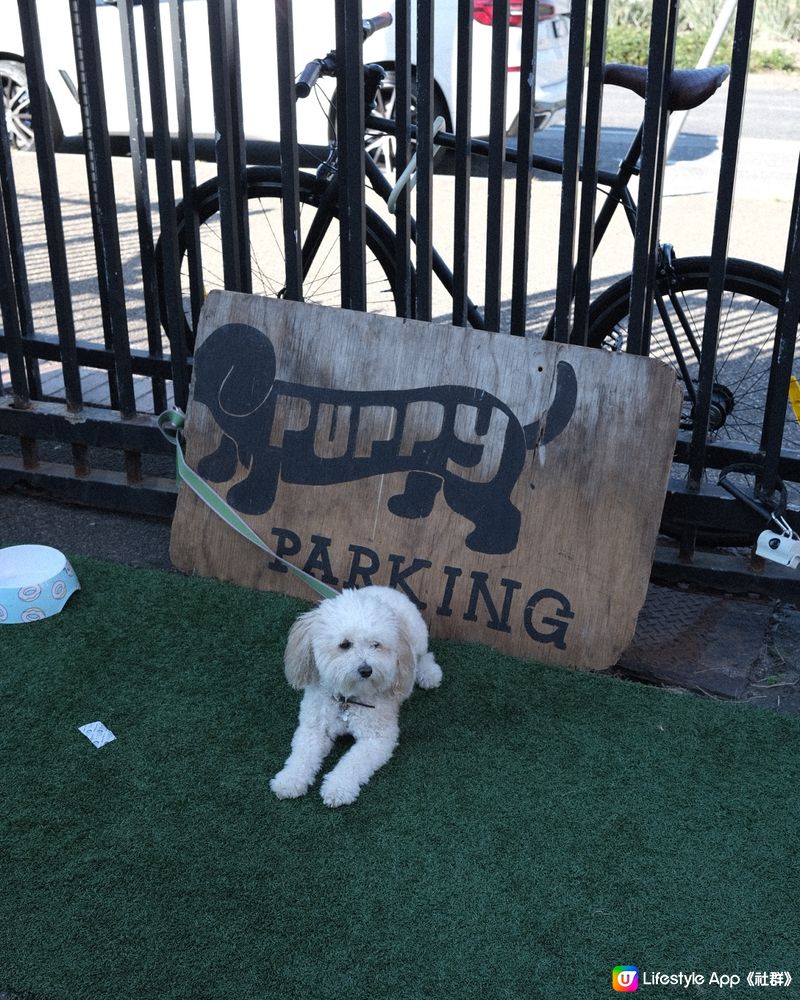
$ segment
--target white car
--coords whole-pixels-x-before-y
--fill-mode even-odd
[[[238,0],[238,17],[244,126],[247,138],[277,141],[279,134],[274,5],[263,0]],[[82,134],[68,0],[19,0],[36,3],[56,140]],[[549,124],[565,104],[570,0],[540,3],[535,110],[537,128]],[[33,143],[17,0],[0,0],[0,66],[7,125],[13,146],[30,149]],[[206,0],[184,0],[193,131],[197,137],[214,135],[212,82]],[[114,0],[95,0],[109,131],[113,135],[128,135],[128,109],[123,64],[119,13]],[[437,0],[435,7],[434,53],[435,111],[444,115],[448,128],[455,125],[457,0]],[[489,130],[489,85],[493,4],[487,0],[473,0],[473,34],[471,134],[486,135]],[[298,73],[309,60],[323,56],[336,44],[333,0],[294,0],[295,69]],[[394,30],[377,31],[364,43],[364,60],[382,64],[389,72],[380,96],[386,113],[392,112],[394,82]],[[298,138],[301,144],[326,146],[330,136],[330,124],[323,103],[312,98],[297,103]],[[509,67],[506,127],[514,123],[519,76],[522,0],[510,0]],[[171,52],[170,3],[160,0],[160,7],[171,130],[177,132]],[[145,132],[151,132],[141,0],[134,0]],[[320,88],[330,97],[335,83],[323,81]]]

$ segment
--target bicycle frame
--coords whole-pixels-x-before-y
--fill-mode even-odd
[[[644,124],[638,129],[616,171],[598,170],[596,176],[597,188],[607,189],[595,218],[592,256],[596,253],[619,207],[623,208],[631,232],[635,237],[637,206],[629,187],[630,178],[638,175]],[[317,168],[317,180],[325,187],[317,211],[302,248],[303,278],[307,275],[324,236],[334,216],[339,196],[339,177],[336,164],[338,146],[334,140],[329,147],[327,159]],[[696,389],[663,296],[656,293],[655,303],[666,331],[690,401],[696,403]],[[375,194],[388,204],[394,187],[365,149],[364,158],[365,177]],[[700,347],[693,333],[693,329],[677,296],[668,288],[667,297],[696,359],[700,358]],[[432,270],[448,294],[453,296],[455,285],[454,273],[434,247],[431,256]],[[530,160],[530,168],[561,176],[565,167],[563,160],[534,153]],[[367,109],[364,128],[390,135],[397,133],[397,121],[373,114]],[[486,324],[481,309],[467,296],[467,320],[473,328],[484,329]],[[672,246],[658,243],[659,265],[669,275],[672,257]],[[471,139],[469,145],[472,155],[489,157],[490,145],[487,140]],[[456,135],[441,130],[436,137],[436,145],[455,150]],[[518,153],[514,145],[506,148],[506,161],[517,163]],[[409,238],[416,244],[417,224],[412,215],[409,220]],[[546,336],[550,338],[554,321],[554,314],[548,322]],[[416,137],[416,127],[412,125],[409,130],[412,138]]]
[[[596,171],[597,187],[607,186],[609,190],[595,219],[592,255],[596,252],[619,205],[623,205],[631,231],[635,236],[637,209],[628,186],[630,180],[638,171],[638,162],[641,152],[644,127],[643,121],[616,172]],[[337,144],[335,138],[330,144],[327,158],[317,170],[317,180],[326,184],[328,189],[324,195],[302,252],[303,279],[305,278],[323,236],[332,220],[338,195]],[[397,134],[397,122],[372,113],[376,105],[376,96],[385,75],[383,68],[375,63],[364,66],[364,133],[372,130],[388,135]],[[295,98],[307,98],[320,76],[335,76],[337,72],[336,52],[332,51],[323,59],[311,60],[301,73],[295,87]],[[364,148],[364,173],[374,192],[388,205],[393,188]],[[455,275],[434,248],[429,246],[431,269],[451,297],[455,295]],[[564,164],[562,160],[533,154],[529,167],[557,174],[563,174]],[[474,328],[486,328],[485,318],[472,300],[466,295],[466,319]],[[363,21],[364,39],[374,31],[391,23],[390,15],[381,15],[372,21]],[[470,153],[487,157],[491,155],[490,143],[484,140],[468,139]],[[435,144],[440,147],[456,149],[456,135],[439,130],[435,137]],[[414,217],[408,217],[409,239],[417,245],[417,225]],[[518,161],[517,149],[507,145],[504,160],[514,163]],[[416,137],[417,128],[409,125],[410,138]]]
[[[668,339],[689,400],[693,408],[697,401],[697,388],[691,373],[673,321],[674,316],[695,359],[699,361],[702,349],[694,333],[694,328],[670,279],[673,269],[673,247],[659,242],[657,247],[659,268],[667,277],[666,295],[656,291],[654,301]],[[601,170],[597,172],[597,187],[607,189],[595,218],[592,256],[596,253],[618,209],[621,205],[633,236],[636,230],[637,206],[629,187],[630,178],[638,175],[643,133],[643,123],[638,129],[616,171]],[[387,203],[393,189],[385,176],[369,155],[365,155],[365,174],[376,193]],[[447,292],[453,294],[454,274],[434,248],[433,255],[433,270]],[[530,167],[557,175],[563,174],[564,164],[562,160],[533,153]],[[393,120],[370,115],[366,121],[369,128],[394,133],[397,125]],[[483,317],[477,306],[467,298],[468,320],[473,327],[485,328]],[[489,156],[489,142],[473,138],[469,143],[473,155]],[[455,134],[439,131],[435,142],[445,148],[455,149]],[[730,408],[730,402],[721,394],[714,402],[723,422]],[[510,162],[517,162],[517,149],[509,147],[506,155]],[[411,240],[416,239],[416,226],[413,217],[410,221]],[[546,336],[550,336],[554,320],[551,315]],[[417,132],[412,125],[412,136]],[[673,313],[671,317],[667,299]]]
[[[642,132],[641,126],[616,171],[598,171],[598,185],[608,189],[595,221],[595,236],[592,254],[597,250],[619,206],[623,207],[631,232],[635,232],[637,206],[628,186],[630,179],[638,173],[638,161],[641,150]],[[335,165],[336,157],[336,143],[330,143],[328,158],[317,169],[317,180],[325,184],[326,189],[303,247],[303,277],[306,275],[324,234],[334,216],[333,207],[338,201],[339,181]],[[383,172],[373,159],[365,151],[364,162],[365,176],[374,192],[387,204],[393,188]],[[454,273],[434,247],[432,254],[433,272],[451,296],[454,290]],[[531,167],[555,174],[563,173],[563,162],[559,159],[534,154],[531,158]],[[389,135],[396,134],[396,121],[370,114],[365,123],[368,128],[382,131]],[[467,317],[469,324],[478,329],[485,328],[484,318],[478,306],[468,297],[467,302]],[[474,155],[489,156],[489,142],[474,138],[469,145]],[[455,148],[455,134],[440,131],[437,137],[437,144],[445,148]],[[412,242],[416,243],[417,230],[416,221],[412,216],[410,220],[410,235]],[[507,149],[507,162],[516,162],[517,154],[513,146]],[[415,136],[417,130],[412,126],[410,135]]]
[[[697,388],[686,359],[700,361],[701,348],[674,281],[675,272],[671,245],[658,242],[657,246],[659,274],[667,279],[665,290],[654,287],[654,302],[667,337],[689,401],[693,409],[697,402]],[[616,170],[594,170],[593,183],[605,193],[594,219],[592,257],[597,252],[619,206],[623,208],[632,236],[636,236],[637,206],[629,187],[630,179],[638,174],[644,129],[643,121]],[[303,248],[303,273],[305,277],[335,212],[338,197],[337,146],[333,141],[326,160],[317,171],[317,180],[325,183],[326,188]],[[364,175],[374,193],[388,204],[394,188],[365,148],[364,155]],[[454,298],[456,280],[453,272],[435,248],[431,247],[431,268],[447,293]],[[397,122],[371,113],[368,99],[365,111],[365,130],[397,135]],[[564,174],[564,160],[532,153],[529,167],[557,175]],[[734,403],[726,397],[723,387],[718,391],[715,384],[712,410],[723,424]],[[485,316],[470,298],[466,296],[466,321],[475,328],[486,328]],[[490,144],[487,140],[469,139],[468,147],[472,155],[490,157]],[[437,146],[456,149],[456,135],[439,130],[434,139]],[[408,222],[409,240],[417,245],[417,221],[410,215]],[[518,149],[509,144],[505,151],[506,162],[518,162]],[[553,335],[555,316],[553,312],[544,335],[549,339]],[[574,267],[570,298],[574,301],[578,265]],[[689,352],[685,356],[678,331],[683,334]],[[416,137],[416,126],[409,127],[411,139]],[[578,178],[584,178],[582,168]]]

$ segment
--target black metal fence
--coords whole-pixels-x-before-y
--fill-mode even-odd
[[[533,335],[530,275],[536,261],[534,173],[544,169],[561,176],[557,279],[538,336],[643,354],[664,351],[683,382],[687,402],[663,521],[687,561],[698,543],[723,545],[750,540],[767,524],[763,512],[788,501],[786,520],[799,527],[800,439],[789,395],[800,299],[800,173],[790,213],[784,270],[727,260],[754,8],[753,0],[740,0],[736,14],[713,235],[707,257],[675,262],[658,238],[670,109],[695,107],[718,88],[723,72],[672,74],[678,0],[654,4],[647,72],[605,67],[607,0],[572,0],[561,156],[541,156],[535,127],[549,112],[535,98],[541,7],[536,3],[453,1],[451,22],[453,98],[448,106],[437,83],[437,31],[433,0],[397,1],[391,27],[374,26],[392,40],[387,80],[365,64],[364,13],[358,0],[314,6],[332,32],[317,64],[294,65],[310,24],[301,0],[160,0],[58,0],[68,24],[69,57],[62,67],[55,53],[53,6],[19,0],[19,19],[35,154],[17,152],[0,116],[0,487],[23,485],[61,498],[131,512],[169,516],[176,490],[166,466],[170,450],[154,419],[168,405],[186,406],[195,329],[204,294],[212,285],[478,326],[507,335]],[[619,169],[603,167],[599,159],[604,82],[625,86],[644,97],[642,126]],[[616,286],[598,295],[591,258],[617,208],[632,227],[631,255]],[[260,135],[242,88],[243,44],[252,59],[254,31],[262,103],[279,107],[279,133]],[[758,355],[739,329],[735,377],[722,374],[722,333],[736,309],[740,328],[767,309]],[[320,72],[319,100],[329,103],[325,135],[303,139],[296,79],[310,84]],[[77,282],[69,248],[81,217],[91,226],[89,275]],[[79,153],[85,166],[85,200],[62,196],[65,151]],[[124,72],[128,131],[110,122],[108,71]],[[447,149],[453,210],[442,223],[434,155]],[[488,70],[476,84],[477,10],[492,22]],[[490,115],[478,139],[469,127],[477,86],[488,88]],[[64,86],[73,94],[81,124],[66,129],[53,89]],[[414,157],[416,190],[392,188]],[[477,247],[485,248],[485,267],[477,286],[469,262]],[[206,87],[192,68],[196,45],[203,48]],[[485,224],[471,224],[476,198],[485,199]],[[266,264],[265,235],[280,244],[278,256]],[[123,176],[134,194],[125,207],[117,192]],[[519,48],[519,73],[508,72],[509,53]],[[214,131],[192,126],[211,111]],[[755,398],[744,401],[742,385],[756,381]],[[86,287],[97,311],[83,317]],[[107,49],[112,17],[117,57]],[[737,497],[716,483],[721,471]],[[443,129],[433,138],[435,119],[443,111]],[[393,104],[390,120],[375,113]],[[628,182],[639,178],[635,202]]]

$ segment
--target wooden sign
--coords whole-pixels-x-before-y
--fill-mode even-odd
[[[681,398],[672,369],[656,360],[451,327],[224,292],[212,292],[203,308],[186,427],[186,459],[276,552],[337,589],[382,583],[402,590],[420,607],[433,635],[482,642],[531,659],[592,669],[611,666],[630,642],[645,595],[677,429]],[[171,558],[179,569],[312,599],[316,596],[280,564],[240,537],[183,486],[172,526]]]

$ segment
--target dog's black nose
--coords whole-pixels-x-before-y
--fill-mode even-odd
[[[363,664],[358,668],[358,672],[361,677],[365,679],[370,677],[373,671],[371,666],[367,664]]]

